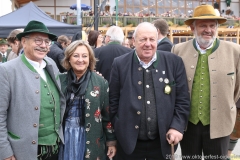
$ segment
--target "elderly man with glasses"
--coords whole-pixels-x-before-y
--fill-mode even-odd
[[[21,42],[23,46],[24,54],[6,63],[0,65],[0,87],[1,85],[0,99],[0,159],[9,160],[29,160],[38,159],[53,160],[58,159],[58,143],[63,140],[62,128],[61,126],[63,115],[65,108],[65,98],[61,91],[59,78],[58,77],[58,69],[54,61],[46,56],[52,41],[57,38],[54,34],[50,33],[46,26],[42,23],[37,21],[30,21],[24,30],[24,32],[18,34],[17,37]]]

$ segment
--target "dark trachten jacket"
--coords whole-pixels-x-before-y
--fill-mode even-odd
[[[110,99],[110,110],[112,122],[118,142],[122,147],[126,154],[131,154],[136,146],[138,136],[142,109],[143,107],[143,80],[143,69],[138,60],[135,54],[135,50],[129,53],[117,58],[113,62],[109,85],[110,89],[109,95]],[[155,90],[155,96],[157,113],[159,133],[163,157],[167,155],[171,154],[171,148],[166,139],[166,134],[171,127],[183,133],[188,121],[189,109],[190,101],[185,70],[182,59],[173,54],[169,54],[169,52],[157,51],[157,61],[153,65],[154,69],[152,71],[153,82]],[[171,88],[171,93],[167,95],[164,91],[166,86],[165,79],[169,79],[169,84]]]

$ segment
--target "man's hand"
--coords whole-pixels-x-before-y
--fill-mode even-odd
[[[175,145],[179,143],[182,139],[183,138],[183,134],[178,131],[174,129],[169,129],[169,130],[166,135],[166,138],[169,144],[174,144]]]
[[[13,156],[12,156],[10,157],[9,157],[3,160],[15,160],[17,159]]]
[[[110,159],[114,157],[116,153],[116,147],[114,146],[109,146],[108,149],[107,155]]]

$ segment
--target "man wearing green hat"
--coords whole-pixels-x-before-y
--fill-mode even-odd
[[[0,62],[4,63],[5,61],[6,63],[9,52],[7,52],[8,46],[8,42],[4,39],[0,39]]]
[[[60,81],[58,77],[59,70],[53,60],[47,57],[46,54],[48,53],[51,42],[57,38],[54,34],[50,33],[46,26],[42,23],[37,21],[30,21],[27,25],[23,32],[18,34],[17,37],[21,42],[24,50],[24,54],[6,63],[0,65],[0,84],[1,88],[0,97],[0,159],[9,160],[31,160],[35,159],[54,160],[58,160],[58,145],[61,140],[63,143],[63,134],[61,125],[65,108],[65,99],[60,87]]]
[[[219,24],[226,22],[225,18],[216,15],[214,8],[210,5],[201,5],[194,9],[193,17],[185,21],[185,24],[189,25],[195,37],[194,39],[186,42],[175,45],[172,49],[172,52],[182,57],[186,70],[188,81],[189,92],[191,96],[191,100],[189,121],[181,143],[181,147],[183,159],[202,159],[202,151],[205,159],[226,159],[228,150],[229,136],[233,130],[236,117],[236,102],[238,101],[240,94],[240,51],[240,46],[234,43],[220,40],[216,38],[218,33],[217,29]]]

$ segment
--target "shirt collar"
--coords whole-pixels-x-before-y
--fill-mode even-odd
[[[213,47],[214,41],[213,42],[210,46],[205,49],[201,49],[199,44],[198,43],[196,39],[196,46],[198,50],[199,50],[201,54],[204,54],[208,51],[207,50]]]
[[[147,68],[153,64],[157,59],[156,51],[150,62],[146,64],[145,62],[141,61],[136,52],[135,50],[135,53],[138,59],[141,66],[146,69]]]
[[[164,37],[158,40],[158,45],[162,40],[166,37]]]
[[[1,55],[3,55],[7,56],[7,52],[4,53],[0,52]]]
[[[39,62],[33,61],[29,59],[25,56],[28,62],[37,70],[44,70],[42,69],[46,67],[46,63],[43,59],[42,62],[39,66]]]

